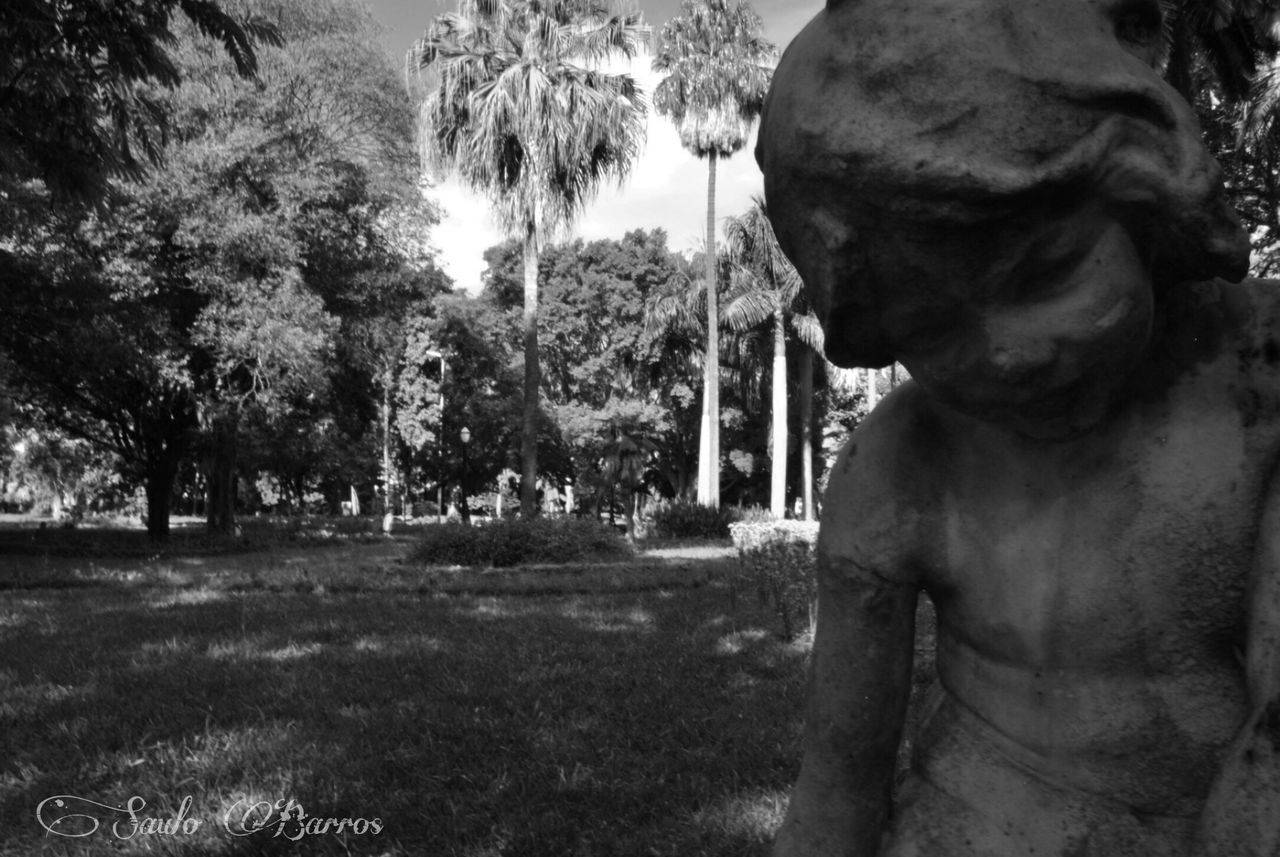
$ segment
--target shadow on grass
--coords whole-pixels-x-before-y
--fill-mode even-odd
[[[795,775],[805,649],[776,639],[769,616],[718,585],[634,594],[518,597],[443,597],[408,592],[326,595],[164,587],[0,593],[0,853],[232,855],[262,854],[481,855],[764,855]],[[117,841],[104,827],[85,839],[47,836],[34,815],[41,800],[64,793],[115,806],[136,795],[148,802],[144,815],[171,818],[187,795],[198,831]],[[296,823],[238,838],[227,835],[223,820],[231,809],[290,798],[312,818],[380,820],[382,832],[300,833]]]

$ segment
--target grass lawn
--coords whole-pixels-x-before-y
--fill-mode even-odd
[[[425,857],[523,855],[765,855],[797,768],[805,646],[778,640],[773,614],[715,579],[701,587],[626,593],[479,596],[414,590],[218,585],[214,574],[72,575],[53,567],[52,588],[33,578],[0,591],[0,854],[369,855]],[[117,838],[133,829],[120,806],[136,796],[146,802],[137,817],[174,817],[188,795],[195,831]],[[102,824],[91,836],[48,836],[35,815],[42,800],[69,795],[62,813],[91,815]],[[82,833],[92,822],[69,817],[58,829]],[[354,820],[338,829],[317,832],[327,818]],[[310,829],[297,823],[299,810],[317,820]],[[290,801],[267,817],[265,802]],[[379,824],[357,833],[355,818]]]

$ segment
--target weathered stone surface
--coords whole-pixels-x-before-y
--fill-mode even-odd
[[[1152,320],[1151,275],[1188,279],[1245,274],[1249,246],[1222,194],[1218,168],[1204,150],[1193,113],[1144,60],[1154,48],[1118,39],[1113,4],[1070,0],[847,0],[819,16],[792,44],[778,69],[764,119],[759,151],[777,235],[804,277],[828,330],[828,356],[839,364],[879,366],[901,359],[934,394],[981,415],[1030,406],[1063,412],[1096,410],[1096,382],[1133,368]],[[1129,3],[1125,15],[1159,14],[1158,4]],[[1144,32],[1158,40],[1158,16]],[[1051,393],[1060,400],[1033,403]]]
[[[802,770],[776,850],[783,857],[831,855],[942,857],[1280,855],[1280,482],[1280,302],[1276,284],[1244,280],[1249,249],[1190,109],[1153,70],[1159,51],[1159,3],[1074,0],[845,0],[831,3],[789,48],[775,76],[758,149],[774,228],[825,321],[828,355],[847,365],[907,364],[915,380],[886,399],[855,434],[830,479],[819,546],[820,602]],[[889,787],[909,684],[913,606],[924,589],[938,608],[940,690],[916,744],[913,772],[894,801]]]

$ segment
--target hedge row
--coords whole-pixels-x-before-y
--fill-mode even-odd
[[[777,520],[733,523],[728,528],[739,555],[740,565],[745,579],[754,586],[763,603],[772,603],[782,622],[784,636],[790,639],[795,633],[794,617],[807,619],[808,630],[812,631],[816,613],[817,584],[816,579],[816,545],[819,526],[817,522]]]
[[[508,567],[517,565],[609,560],[630,557],[634,550],[613,528],[595,521],[570,518],[533,518],[529,519],[503,519],[481,526],[470,526],[459,523],[427,526],[419,543],[411,553],[410,559],[421,564],[497,567]]]

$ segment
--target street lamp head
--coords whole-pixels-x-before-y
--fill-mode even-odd
[[[461,441],[464,445],[469,443],[471,438],[471,434],[468,428],[465,427],[461,429],[460,435]]]

